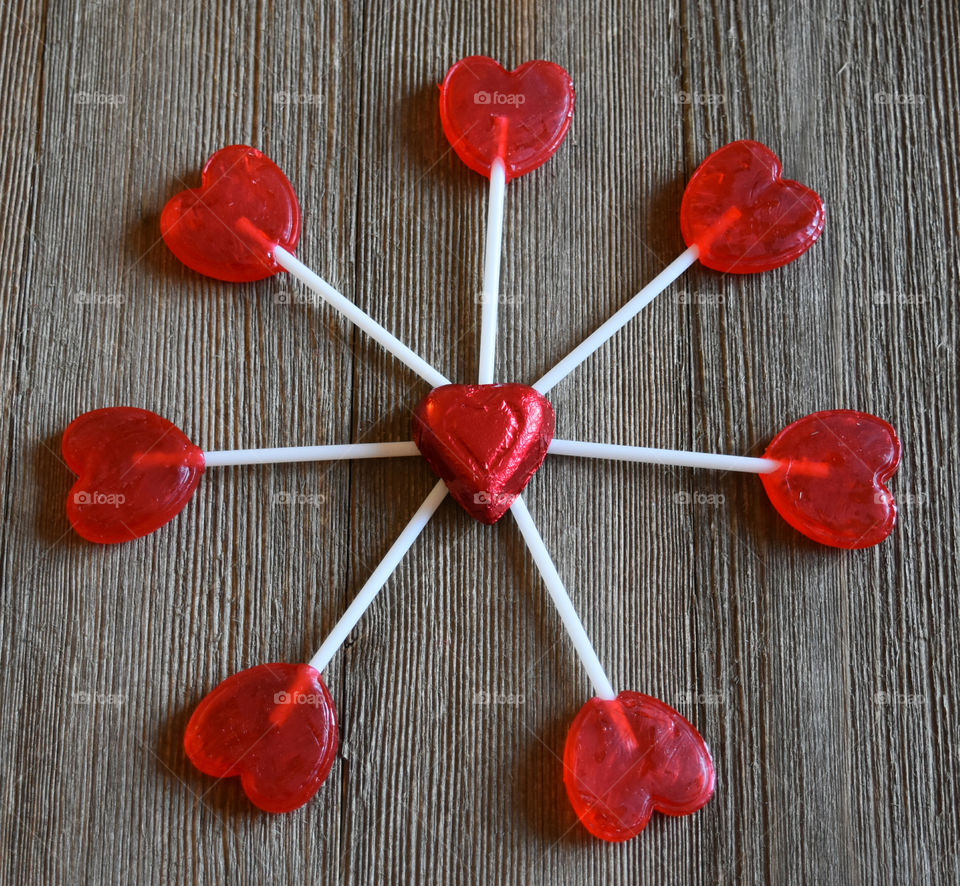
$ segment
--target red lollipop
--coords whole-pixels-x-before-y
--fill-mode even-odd
[[[104,543],[129,541],[158,529],[178,514],[192,497],[206,467],[416,456],[420,453],[413,442],[347,444],[204,451],[190,441],[183,432],[161,416],[143,409],[117,407],[96,410],[81,415],[68,426],[62,437],[62,450],[67,466],[79,476],[66,501],[68,519],[79,534],[88,540]]]
[[[728,144],[707,157],[688,182],[680,208],[681,231],[688,246],[698,245],[700,262],[715,270],[737,273],[750,273],[769,270],[791,262],[809,249],[821,234],[824,224],[824,206],[816,192],[797,182],[783,179],[779,158],[767,147],[755,141],[742,140]]]
[[[866,413],[849,410],[835,410],[813,413],[789,425],[772,440],[763,458],[554,439],[549,449],[552,454],[652,463],[758,474],[773,505],[792,526],[822,544],[843,548],[863,548],[880,543],[891,533],[897,514],[895,500],[885,484],[898,468],[901,449],[896,433],[886,421]]]
[[[563,67],[548,61],[529,61],[509,72],[494,60],[483,56],[471,56],[458,61],[449,69],[440,88],[440,114],[443,130],[451,145],[467,166],[485,176],[489,176],[493,162],[499,157],[505,164],[507,181],[532,171],[547,161],[556,151],[567,133],[573,114],[575,98],[572,80]]]
[[[240,672],[224,680],[202,700],[188,722],[184,743],[188,757],[200,771],[218,778],[239,776],[245,793],[256,806],[268,812],[289,812],[303,805],[313,796],[328,776],[336,755],[338,741],[335,709],[329,692],[319,673],[310,665],[281,664],[260,665]]]
[[[304,804],[316,793],[330,771],[337,749],[336,715],[330,694],[320,675],[360,619],[448,493],[442,482],[438,482],[307,665],[269,664],[247,669],[223,681],[201,701],[188,723],[184,742],[187,755],[198,769],[217,778],[239,776],[246,794],[258,807],[271,812],[288,812]]]
[[[175,426],[160,416],[143,409],[120,407],[92,411],[78,417],[65,429],[62,440],[62,452],[68,467],[79,476],[67,498],[66,507],[68,519],[78,534],[91,541],[105,543],[128,541],[152,532],[176,516],[190,500],[204,470],[203,453]]]
[[[532,385],[543,395],[585,360],[698,260],[708,267],[726,272],[747,273],[773,269],[796,259],[816,241],[824,226],[824,208],[818,194],[803,185],[782,178],[779,160],[769,148],[752,141],[736,141],[717,150],[702,163],[688,183],[680,208],[681,229],[688,248],[584,341]]]
[[[444,133],[453,148],[468,167],[488,177],[490,181],[481,299],[482,304],[478,383],[487,384],[494,382],[494,371],[505,186],[507,181],[536,169],[553,155],[563,140],[570,125],[575,100],[572,80],[563,68],[548,61],[530,61],[509,72],[494,60],[483,56],[471,56],[458,61],[449,70],[440,88],[440,115]]]
[[[205,275],[232,282],[256,281],[286,270],[321,299],[333,307],[366,332],[386,349],[434,386],[449,383],[445,377],[293,255],[300,231],[300,208],[291,184],[276,164],[256,149],[241,144],[222,148],[209,158],[203,169],[201,187],[180,192],[167,203],[161,215],[161,233],[167,245],[183,263]]]
[[[653,697],[630,691],[615,693],[544,543],[521,497],[510,508],[576,651],[594,687],[597,696],[583,706],[571,725],[564,753],[564,781],[575,812],[590,832],[604,840],[619,841],[628,839],[642,832],[655,808],[670,815],[685,815],[699,810],[713,795],[715,776],[709,750],[697,730],[672,708]]]
[[[219,150],[209,158],[203,169],[201,187],[178,192],[164,207],[160,221],[161,233],[169,248],[187,266],[205,275],[231,282],[249,282],[272,276],[283,269],[274,256],[273,247],[280,246],[291,252],[296,248],[300,232],[301,212],[293,187],[279,167],[257,149],[243,145],[232,145]]]
[[[899,468],[901,445],[895,431],[886,421],[866,413],[850,410],[831,410],[808,415],[783,429],[769,445],[764,457],[779,462],[777,471],[759,475],[770,500],[784,519],[802,533],[823,544],[848,549],[866,548],[880,543],[892,532],[897,516],[896,500],[884,484]]]
[[[709,749],[696,729],[676,711],[658,699],[635,692],[621,692],[614,700],[593,698],[581,708],[569,730],[564,753],[564,782],[573,808],[586,829],[601,839],[615,842],[633,838],[645,828],[654,810],[673,816],[687,815],[699,810],[714,795],[715,773]]]

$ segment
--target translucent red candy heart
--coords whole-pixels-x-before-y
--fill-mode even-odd
[[[769,270],[791,262],[807,250],[819,237],[824,225],[824,206],[818,194],[802,184],[781,178],[781,162],[770,149],[757,142],[744,140],[731,143],[710,154],[692,176],[685,190],[680,209],[681,230],[687,246],[697,244],[700,250],[699,259],[705,266],[725,272],[748,273]]]
[[[150,411],[126,406],[92,411],[77,417],[65,430],[62,439],[62,453],[68,467],[79,476],[66,501],[67,517],[77,533],[90,541],[108,543],[129,541],[154,531],[175,517],[191,499],[204,469],[203,453],[172,423]]]
[[[209,158],[202,171],[201,187],[182,191],[172,197],[164,207],[160,220],[161,234],[168,247],[187,266],[205,275],[230,282],[247,282],[266,278],[283,270],[273,257],[272,247],[279,245],[292,252],[298,242],[301,219],[300,208],[293,187],[276,164],[255,148],[243,145],[232,145],[219,150]]]
[[[482,175],[489,176],[492,162],[499,156],[504,160],[507,181],[525,174],[540,166],[554,154],[566,135],[573,113],[575,97],[572,80],[563,68],[549,61],[530,61],[509,72],[494,60],[483,56],[472,56],[458,61],[450,69],[441,85],[440,108],[441,123],[447,139],[465,164]]]
[[[436,474],[444,480],[452,496],[477,520],[490,525],[502,517],[542,463],[554,434],[555,417],[551,404],[533,388],[518,384],[491,385],[447,385],[434,389],[415,408],[413,423],[414,441]]]
[[[865,548],[882,542],[892,531],[897,515],[896,501],[884,484],[897,470],[901,455],[901,445],[894,429],[884,420],[866,413],[850,410],[833,410],[811,414],[793,423],[779,433],[769,445],[764,457],[781,461],[781,468],[759,476],[772,503],[785,520],[802,533],[825,545],[850,549]]]
[[[328,775],[336,755],[338,741],[335,709],[329,692],[317,671],[308,665],[280,663],[260,665],[240,672],[223,681],[201,701],[188,722],[184,743],[187,755],[198,770],[218,778],[239,776],[244,791],[255,805],[268,812],[288,812],[300,807],[314,795]]]
[[[696,729],[676,711],[658,699],[635,692],[622,692],[613,700],[591,699],[579,711],[569,731],[564,752],[564,779],[569,799],[582,824],[595,836],[613,842],[627,840],[639,834],[647,824],[654,810],[673,816],[690,814],[700,809],[713,795],[715,783],[715,773],[709,750]]]

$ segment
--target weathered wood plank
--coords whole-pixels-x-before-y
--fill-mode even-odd
[[[1,194],[0,385],[6,431],[0,437],[0,655],[0,878],[14,881],[569,882],[953,881],[958,874],[957,587],[957,279],[957,109],[960,14],[953,4],[803,0],[795,4],[466,3],[9,3],[0,8]],[[304,204],[303,258],[446,374],[467,381],[475,375],[485,184],[447,149],[436,112],[436,84],[458,56],[487,53],[512,66],[534,56],[555,59],[574,75],[579,101],[570,135],[552,163],[508,187],[497,378],[527,382],[545,371],[683,248],[676,217],[684,182],[704,155],[730,138],[757,137],[783,154],[787,174],[815,185],[829,204],[825,237],[802,261],[768,274],[733,278],[697,267],[551,394],[562,436],[756,454],[785,422],[817,409],[849,405],[888,417],[904,437],[900,527],[881,548],[853,554],[816,548],[776,519],[755,478],[549,459],[526,497],[616,686],[654,693],[680,708],[709,739],[718,767],[718,796],[696,817],[654,820],[641,838],[619,846],[597,844],[578,827],[563,792],[559,759],[568,723],[590,691],[514,526],[480,527],[447,501],[327,673],[342,722],[342,748],[328,784],[303,811],[273,818],[253,811],[237,786],[197,775],[182,754],[182,728],[199,698],[227,674],[260,662],[308,657],[433,484],[422,462],[211,470],[186,513],[159,533],[131,545],[95,549],[69,533],[61,506],[71,480],[58,455],[60,431],[80,411],[123,402],[160,411],[208,448],[408,438],[410,410],[426,386],[340,319],[282,279],[235,287],[184,270],[158,240],[158,211],[219,145],[259,144],[286,169]]]

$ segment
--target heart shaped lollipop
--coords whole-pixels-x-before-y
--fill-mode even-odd
[[[203,453],[172,423],[150,411],[128,407],[116,407],[90,411],[78,417],[65,429],[62,440],[62,453],[67,465],[78,477],[67,498],[66,508],[68,519],[78,534],[91,541],[105,543],[128,541],[150,533],[174,518],[191,498],[204,470]]]
[[[548,401],[531,388],[519,384],[487,385],[445,385],[431,391],[416,407],[413,422],[414,442],[435,472],[446,484],[452,496],[477,520],[490,525],[502,517],[542,463],[553,436],[555,420],[553,409]]]
[[[449,70],[441,86],[440,110],[441,122],[447,139],[465,164],[482,175],[489,176],[493,161],[500,156],[504,162],[507,180],[526,174],[546,162],[556,151],[566,135],[573,113],[575,97],[572,80],[563,68],[549,61],[530,61],[509,72],[494,60],[483,56],[471,56],[458,61]]]
[[[696,812],[712,797],[715,785],[715,773],[709,750],[696,729],[676,711],[658,699],[641,693],[625,691],[612,700],[592,698],[579,711],[569,731],[564,752],[564,780],[569,798],[579,819],[592,834],[604,840],[615,842],[633,838],[645,828],[654,810],[676,817]]]
[[[727,144],[707,157],[688,182],[681,204],[680,217],[682,234],[688,246],[698,244],[700,261],[709,268],[734,273],[749,273],[773,269],[796,259],[818,239],[824,226],[824,206],[817,193],[802,184],[782,178],[780,160],[770,149],[758,142],[743,140]]]
[[[779,159],[768,147],[753,141],[737,141],[722,147],[707,157],[691,178],[685,190],[680,209],[681,230],[688,248],[631,298],[619,310],[532,385],[543,395],[596,351],[698,260],[708,267],[726,272],[749,273],[774,269],[799,257],[817,240],[824,226],[824,207],[818,195],[805,186],[782,178]]]
[[[338,740],[335,710],[330,694],[318,671],[308,665],[277,663],[256,666],[233,675],[222,682],[201,701],[188,722],[184,743],[186,752],[193,764],[204,773],[220,778],[239,776],[245,793],[255,805],[268,812],[288,812],[300,807],[314,795],[328,775],[336,755]]]
[[[267,278],[283,270],[272,254],[272,246],[280,245],[292,253],[299,239],[301,212],[293,187],[277,165],[254,147],[233,144],[214,153],[203,168],[201,187],[178,192],[164,207],[160,221],[162,237],[173,253],[187,266],[205,275],[226,281],[246,282]]]
[[[823,224],[823,205],[811,190],[781,178],[778,158],[757,143],[738,142],[710,156],[690,181],[681,213],[688,250],[533,387],[493,384],[504,182],[539,166],[557,149],[569,126],[574,99],[570,78],[556,65],[534,61],[509,73],[490,59],[476,57],[454,64],[440,89],[444,132],[466,164],[491,178],[483,277],[479,385],[457,387],[293,256],[301,217],[292,187],[274,163],[252,148],[234,145],[212,156],[204,169],[202,187],[178,194],[165,207],[160,224],[169,247],[190,267],[223,280],[257,280],[284,269],[341,312],[436,388],[416,409],[415,442],[202,452],[168,422],[143,410],[103,410],[80,417],[64,434],[64,455],[80,476],[67,510],[79,532],[102,542],[132,539],[168,521],[187,502],[206,466],[423,454],[441,476],[307,665],[271,664],[250,669],[225,680],[202,701],[188,723],[184,746],[195,766],[218,778],[238,776],[251,801],[265,810],[284,813],[304,805],[328,776],[338,747],[335,710],[321,674],[443,501],[448,486],[464,507],[484,522],[493,522],[509,507],[598,697],[583,707],[572,725],[565,749],[565,782],[572,804],[588,830],[607,841],[625,840],[643,830],[654,809],[676,816],[702,808],[714,791],[715,775],[708,748],[694,727],[668,705],[637,692],[615,693],[520,492],[542,462],[553,435],[554,413],[542,395],[700,257],[710,267],[741,272],[769,269],[796,258],[818,237]],[[797,422],[778,436],[763,459],[561,440],[560,454],[680,464],[762,473],[773,503],[795,526],[826,543],[858,548],[885,536],[895,516],[894,502],[883,484],[899,461],[899,443],[886,422],[856,413],[825,413]]]
[[[896,501],[884,484],[897,470],[901,455],[901,445],[894,429],[885,421],[875,416],[852,410],[830,410],[811,414],[786,427],[771,442],[764,457],[778,461],[781,465],[776,471],[759,475],[772,503],[784,519],[802,533],[821,543],[839,548],[858,549],[878,544],[891,533],[897,517]]]

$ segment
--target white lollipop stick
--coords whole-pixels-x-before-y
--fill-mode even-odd
[[[394,356],[423,378],[434,387],[449,384],[449,380],[319,276],[309,269],[292,254],[277,244],[273,249],[273,256],[280,265],[345,317],[369,335]]]
[[[491,168],[482,289],[481,329],[478,382],[482,384],[491,384],[494,378],[495,346],[497,331],[497,322],[505,189],[505,165],[503,159],[499,157],[493,161]]]
[[[549,446],[548,453],[556,455],[616,460],[750,473],[771,473],[781,465],[779,461],[772,459],[655,448],[554,439]]]
[[[616,695],[559,575],[542,538],[522,498],[518,497],[511,506],[511,511],[538,568],[555,606],[594,687],[597,697],[612,701]]]
[[[699,259],[699,247],[694,243],[662,271],[619,310],[541,378],[531,386],[543,395],[552,388],[597,350]]]
[[[384,442],[268,448],[209,451],[203,453],[205,467],[343,460],[402,457],[419,455],[419,451],[413,442]]]
[[[448,491],[444,481],[439,481],[406,526],[355,598],[308,664],[321,673],[339,649],[396,568],[446,496]]]

